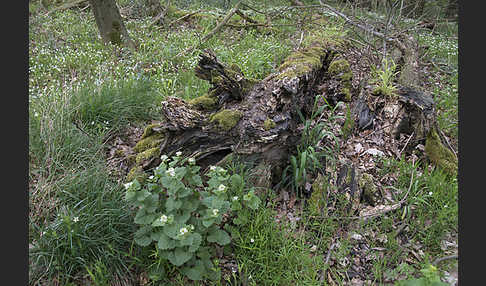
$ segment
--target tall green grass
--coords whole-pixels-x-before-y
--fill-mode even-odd
[[[96,269],[104,265],[108,276],[118,279],[127,275],[131,261],[127,256],[131,243],[131,235],[135,230],[130,218],[130,211],[123,202],[123,193],[116,177],[110,174],[106,166],[104,143],[109,133],[120,132],[129,122],[144,121],[154,117],[156,104],[159,100],[148,81],[128,81],[122,84],[89,85],[71,94],[58,93],[35,99],[31,103],[29,128],[30,186],[29,242],[33,245],[29,255],[32,265],[31,282],[55,277],[65,283],[74,279],[81,279],[83,271]]]

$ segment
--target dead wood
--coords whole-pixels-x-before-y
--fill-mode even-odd
[[[374,165],[372,157],[381,154],[396,156],[410,153],[420,145],[432,161],[454,173],[454,162],[449,156],[440,138],[441,133],[436,124],[434,102],[430,94],[401,84],[395,96],[386,96],[374,93],[372,88],[363,83],[358,86],[352,83],[357,75],[354,71],[361,62],[352,57],[359,50],[346,44],[337,44],[327,39],[311,38],[303,48],[292,53],[279,68],[277,72],[260,81],[248,80],[236,65],[229,66],[219,61],[214,53],[209,50],[202,52],[194,72],[196,76],[209,82],[211,86],[207,94],[189,101],[171,97],[162,103],[163,118],[157,123],[148,126],[135,148],[134,166],[126,180],[140,176],[160,163],[159,155],[171,155],[178,151],[196,159],[197,164],[204,168],[224,161],[231,157],[239,157],[245,161],[252,162],[259,170],[253,184],[267,188],[281,179],[281,175],[302,136],[302,123],[299,112],[306,118],[313,112],[316,96],[323,98],[333,106],[345,102],[338,111],[347,115],[346,121],[339,123],[333,131],[341,140],[340,153],[335,156],[355,163],[338,163],[338,170],[343,170],[336,186],[339,192],[344,193],[350,191],[348,195],[353,201],[347,208],[351,217],[357,211],[363,192],[361,180],[365,173],[373,174]],[[377,213],[394,210],[401,206],[402,202],[395,205],[381,205],[386,208],[380,211],[377,201]],[[366,147],[356,152],[356,141]],[[346,177],[354,178],[352,182],[342,180]],[[319,120],[326,120],[327,116],[321,116]]]
[[[74,0],[74,1],[66,3],[60,6],[56,7],[49,11],[46,15],[48,15],[53,12],[58,11],[69,9],[80,5],[81,4],[88,1],[89,0]]]
[[[228,21],[236,12],[241,2],[240,0],[228,13],[218,25],[211,31],[202,38],[201,43],[203,43],[206,41],[219,31]]]

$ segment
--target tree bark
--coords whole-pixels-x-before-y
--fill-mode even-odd
[[[115,0],[89,0],[96,22],[99,31],[102,39],[104,43],[111,43],[117,45],[125,45],[135,50],[136,45],[129,35],[127,30],[124,24],[118,8],[116,4]]]

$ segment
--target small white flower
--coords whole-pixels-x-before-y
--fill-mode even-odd
[[[237,201],[238,200],[238,196],[234,196],[233,198],[232,196],[232,201]]]
[[[225,191],[226,187],[225,185],[221,184],[220,184],[218,188],[218,191],[223,192]]]
[[[36,111],[34,114],[35,117],[38,117],[39,115],[38,111],[37,113]]]
[[[188,226],[191,231],[195,229],[196,228],[192,225],[190,225]]]
[[[186,227],[182,227],[184,228],[181,228],[179,232],[181,236],[186,235],[184,234],[188,233],[188,229]]]
[[[218,167],[218,172],[222,174],[225,174],[226,172],[226,170],[224,168]]]
[[[181,150],[180,152],[179,150],[177,153],[176,151],[176,156],[181,156],[182,154]]]
[[[189,158],[188,161],[191,165],[194,164],[195,164],[195,159],[193,158]]]
[[[77,216],[73,218],[73,222],[78,222],[79,220],[79,216],[78,218]]]
[[[94,125],[95,122],[93,121],[92,120],[91,125]]]
[[[219,212],[219,209],[214,209],[212,210],[213,216],[217,216]]]
[[[124,186],[127,191],[131,186],[133,183],[134,182],[128,182],[130,183],[125,183]]]
[[[213,171],[217,170],[216,169],[216,166],[210,166],[210,170]]]
[[[448,207],[447,203],[445,206],[444,204],[444,208],[447,208]]]
[[[150,181],[151,180],[155,177],[152,175],[150,176],[149,177]]]
[[[168,220],[168,217],[165,215],[163,215],[159,218],[160,222],[161,222],[165,224]]]
[[[430,197],[431,195],[432,197],[433,193],[431,190],[428,194],[429,194]]]
[[[250,240],[251,243],[254,243],[254,239],[252,237]]]
[[[42,235],[44,235],[48,232],[44,231],[43,230]]]
[[[167,174],[173,177],[175,176],[175,169],[173,167],[169,168],[166,172]]]
[[[165,155],[163,155],[159,158],[163,161],[161,162],[165,162],[168,158],[168,156],[164,154]]]

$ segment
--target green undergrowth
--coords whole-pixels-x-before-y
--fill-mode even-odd
[[[130,267],[131,259],[127,254],[131,244],[130,233],[133,226],[127,218],[129,213],[125,205],[121,202],[122,196],[117,178],[109,172],[104,154],[104,142],[108,136],[123,129],[128,122],[146,121],[155,115],[154,103],[157,98],[147,82],[128,82],[117,85],[105,83],[100,87],[93,85],[88,85],[70,94],[60,91],[31,100],[29,110],[29,158],[30,162],[29,177],[29,243],[33,246],[29,255],[31,263],[30,282],[50,280],[54,278],[64,282],[79,280],[88,270],[93,272],[96,267],[105,267],[105,274],[115,280],[126,278],[126,274]]]
[[[194,75],[199,53],[206,48],[212,49],[222,63],[238,65],[246,78],[259,80],[276,71],[291,52],[300,36],[300,30],[292,19],[303,12],[299,9],[283,10],[288,1],[247,1],[253,7],[282,15],[274,20],[272,29],[238,29],[224,28],[206,42],[200,44],[200,39],[214,28],[236,1],[187,1],[174,3],[187,11],[200,11],[200,16],[169,29],[150,25],[152,17],[126,17],[125,24],[131,36],[140,45],[137,51],[101,43],[91,9],[73,8],[47,13],[38,0],[29,2],[29,166],[29,285],[48,285],[58,283],[62,285],[132,285],[144,280],[156,254],[134,244],[133,213],[124,200],[122,180],[107,167],[107,141],[121,135],[128,124],[141,127],[158,118],[160,101],[170,95],[189,100],[206,94],[210,85]],[[220,284],[225,280],[232,285],[246,281],[246,285],[322,285],[319,276],[325,269],[337,277],[345,274],[345,270],[325,263],[327,252],[343,222],[331,217],[317,219],[305,211],[293,214],[301,219],[292,222],[283,217],[279,223],[275,219],[281,210],[273,201],[276,191],[258,190],[262,203],[258,209],[241,212],[241,226],[226,230],[232,234],[232,242],[222,250],[237,264],[238,271],[222,277]],[[393,271],[407,268],[410,277],[418,277],[428,261],[441,255],[441,242],[447,234],[457,232],[457,180],[437,169],[430,171],[428,166],[413,165],[409,162],[390,160],[381,165],[381,175],[396,173],[398,182],[391,188],[398,201],[410,187],[405,207],[359,227],[386,234],[389,240],[385,244],[371,241],[371,247],[385,247],[385,259],[373,262],[373,280],[378,284]],[[457,46],[451,36],[454,30],[447,30],[447,36],[426,35],[419,40],[430,45],[427,58],[437,59],[439,68],[453,72],[442,77],[444,86],[436,86],[435,97],[439,110],[438,123],[448,135],[457,134],[457,67]],[[289,180],[299,189],[305,188],[305,174],[315,174],[323,167],[316,162],[325,157],[327,168],[335,167],[335,157],[339,142],[326,125],[314,125],[303,119],[309,136],[295,155],[296,163]],[[427,258],[413,266],[403,262],[406,254],[394,237],[394,224],[399,221],[408,224],[408,240],[422,245]],[[347,35],[342,21],[328,15],[325,29],[313,29],[321,38],[338,39]],[[168,285],[188,285],[188,281],[174,268],[167,267]],[[333,254],[340,258],[350,257],[350,241],[340,237],[340,245]],[[122,9],[131,9],[142,0],[116,1]],[[264,23],[264,15],[242,7],[246,15]],[[251,176],[247,170],[235,167],[231,174],[238,173],[247,182]],[[167,16],[168,22],[177,18],[176,14]],[[316,144],[326,137],[325,145]],[[266,128],[273,128],[272,122],[267,122]],[[188,47],[195,47],[192,51],[184,52]],[[302,0],[306,5],[316,3]],[[310,44],[304,39],[302,46]],[[302,29],[310,28],[303,23]],[[147,285],[157,285],[149,281]]]
[[[432,71],[438,75],[438,80],[431,77],[426,77],[426,79],[432,86],[431,91],[434,95],[434,99],[436,103],[438,116],[437,118],[439,126],[447,135],[452,137],[456,142],[458,138],[458,99],[459,95],[458,90],[458,47],[457,30],[449,25],[442,28],[443,32],[439,34],[430,32],[420,33],[417,38],[420,45],[427,48],[423,53],[423,57],[432,63]]]

